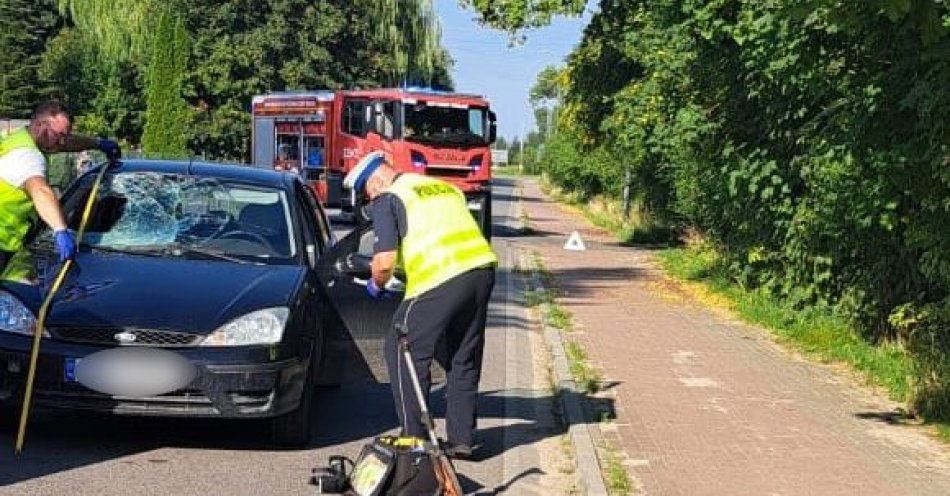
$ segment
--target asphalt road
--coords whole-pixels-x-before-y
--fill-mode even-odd
[[[368,380],[333,390],[321,390],[318,396],[317,425],[312,446],[297,450],[279,450],[268,444],[268,426],[263,422],[195,419],[131,418],[69,413],[49,413],[36,416],[30,426],[24,454],[18,458],[13,455],[14,435],[7,429],[0,433],[0,495],[106,495],[151,494],[174,495],[315,494],[314,488],[307,483],[311,468],[325,463],[330,455],[341,453],[353,457],[371,437],[396,429],[396,418],[388,385]],[[533,341],[519,297],[518,281],[512,270],[516,255],[511,236],[515,233],[514,182],[502,179],[495,184],[495,247],[501,261],[490,313],[482,387],[479,461],[458,463],[466,491],[487,494],[553,494],[560,491],[545,489],[546,484],[562,484],[541,474],[552,472],[545,467],[560,452],[541,445],[555,443],[559,433],[550,417],[551,399],[544,387],[539,387],[537,343]],[[437,415],[442,409],[442,399],[437,388],[432,401]],[[338,233],[350,228],[340,224]]]

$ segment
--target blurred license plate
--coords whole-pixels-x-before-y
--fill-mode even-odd
[[[76,382],[76,366],[81,359],[77,358],[65,358],[64,369],[64,380],[67,382]]]

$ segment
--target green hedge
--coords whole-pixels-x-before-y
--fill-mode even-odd
[[[761,288],[798,307],[829,306],[848,316],[869,342],[899,342],[916,357],[913,406],[928,416],[950,416],[950,121],[950,4],[937,0],[870,0],[845,2],[786,0],[751,2],[734,0],[640,1],[603,0],[582,41],[569,58],[557,135],[546,143],[542,164],[555,184],[587,194],[619,195],[625,171],[630,169],[634,188],[648,209],[678,225],[696,227],[715,244],[732,279],[743,286]]]

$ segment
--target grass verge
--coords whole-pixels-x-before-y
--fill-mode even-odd
[[[575,382],[588,394],[594,394],[598,392],[602,377],[600,373],[590,365],[586,351],[576,342],[572,341],[568,341],[564,349],[568,359],[568,366],[571,374]]]
[[[573,319],[571,313],[558,304],[556,300],[557,292],[553,275],[545,267],[539,254],[535,252],[532,256],[530,263],[542,281],[543,287],[528,287],[525,292],[525,302],[528,307],[540,307],[541,317],[545,324],[557,329],[563,333],[570,333],[573,329]],[[587,353],[580,344],[572,340],[565,340],[565,351],[568,361],[568,366],[574,381],[588,394],[597,393],[603,380],[602,374],[590,364]]]
[[[590,198],[584,198],[576,193],[566,192],[543,178],[540,183],[542,190],[553,199],[574,208],[593,224],[610,232],[618,238],[623,244],[643,244],[670,243],[676,241],[676,234],[674,229],[646,213],[642,207],[635,202],[632,206],[629,217],[624,218],[621,202],[616,200],[601,196]]]
[[[534,252],[527,263],[535,272],[541,281],[540,287],[531,287],[530,282],[525,291],[525,302],[530,307],[540,307],[542,318],[545,324],[557,329],[563,335],[573,329],[572,314],[556,303],[557,291],[553,274],[546,269],[538,252]],[[564,349],[568,364],[568,368],[573,380],[582,391],[589,395],[596,395],[600,390],[603,379],[601,372],[590,364],[588,354],[577,341],[564,339]],[[619,453],[608,445],[604,444],[598,451],[601,472],[609,494],[613,496],[626,496],[634,493],[634,484],[622,462]],[[561,393],[553,378],[553,371],[549,369],[548,374],[550,391],[556,395]],[[569,436],[565,434],[561,437],[562,448],[573,457]],[[609,423],[614,417],[608,412],[600,412],[600,422]],[[572,488],[567,494],[576,494],[576,488]],[[573,464],[571,470],[561,472],[566,473],[573,472]]]
[[[745,321],[766,327],[782,339],[809,355],[827,362],[844,362],[862,372],[869,383],[885,387],[893,399],[904,402],[908,396],[908,377],[912,371],[912,363],[904,351],[895,344],[872,345],[860,338],[843,317],[837,316],[829,310],[813,308],[797,309],[775,297],[761,291],[743,288],[732,282],[720,265],[718,256],[712,249],[701,246],[665,250],[659,254],[661,265],[674,278],[691,282],[701,282],[702,286],[691,285],[688,289],[702,300],[714,300],[717,304],[726,306]]]
[[[609,494],[617,496],[626,496],[632,494],[634,490],[634,485],[626,469],[622,463],[619,454],[613,449],[608,446],[602,446],[601,453],[603,465],[602,469]]]
[[[534,175],[527,172],[522,172],[525,170],[517,165],[510,165],[506,166],[492,166],[492,174],[496,176],[529,176]]]

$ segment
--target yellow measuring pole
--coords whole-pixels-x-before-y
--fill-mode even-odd
[[[45,326],[45,321],[54,297],[60,288],[74,262],[72,259],[68,259],[61,266],[47,294],[42,303],[37,316],[34,332],[24,397],[20,416],[15,448],[16,456],[22,453],[32,396],[34,380],[37,366],[42,334]],[[97,197],[100,184],[106,172],[114,163],[110,162],[102,166],[96,178],[85,205],[76,239],[77,251],[83,237],[88,220]]]

